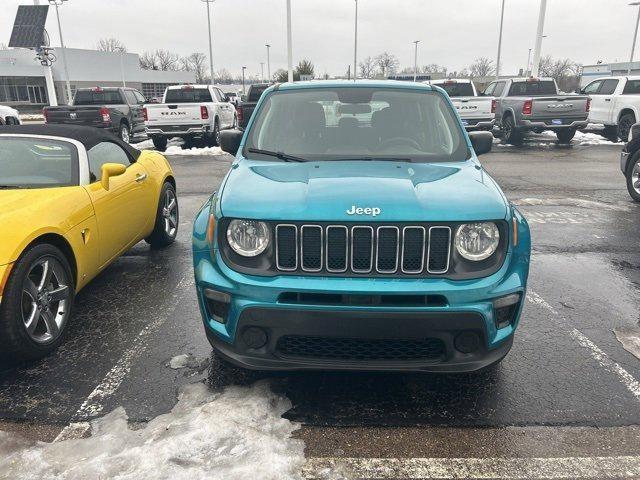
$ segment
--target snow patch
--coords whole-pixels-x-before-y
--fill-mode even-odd
[[[631,210],[631,207],[623,203],[618,204],[614,204],[579,198],[523,198],[512,202],[518,206],[570,206],[589,209],[596,211],[602,210],[606,210],[626,212]]]
[[[622,345],[624,349],[640,360],[640,324],[633,326],[625,326],[614,329],[613,331],[617,339]]]
[[[220,147],[206,147],[198,148],[194,147],[189,149],[183,149],[182,147],[173,145],[175,146],[169,146],[164,153],[166,155],[172,155],[176,156],[180,155],[185,156],[194,156],[215,155],[219,155],[224,154]]]
[[[182,480],[300,479],[300,472],[305,462],[303,441],[292,438],[292,433],[300,427],[280,416],[292,407],[289,400],[273,393],[266,382],[259,382],[250,387],[229,387],[221,393],[213,393],[202,383],[185,386],[177,403],[170,413],[155,418],[138,431],[128,428],[126,412],[121,407],[102,418],[92,422],[93,435],[89,438],[47,443],[26,440],[13,433],[0,432],[0,472],[8,478],[18,480],[38,478],[44,480],[98,478],[117,478],[121,480],[137,480],[143,478]]]
[[[209,358],[198,359],[191,354],[183,354],[172,357],[166,365],[168,367],[175,370],[182,369],[188,369],[201,371],[205,369],[209,366],[210,360]]]

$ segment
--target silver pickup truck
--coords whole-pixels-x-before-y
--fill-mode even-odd
[[[496,101],[496,123],[500,126],[504,140],[508,143],[517,145],[522,143],[526,132],[548,130],[554,131],[560,143],[570,143],[577,130],[586,127],[590,104],[589,96],[570,94],[559,94],[555,80],[548,78],[513,78],[493,81],[486,89],[484,94],[495,97]]]

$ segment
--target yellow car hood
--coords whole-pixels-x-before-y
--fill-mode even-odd
[[[93,214],[93,210],[90,199],[83,187],[77,186],[68,187],[33,189],[20,189],[0,190],[0,266],[15,261],[25,247],[39,236],[48,233],[55,233],[63,235],[70,229]]]

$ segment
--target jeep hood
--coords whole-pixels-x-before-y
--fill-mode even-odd
[[[504,219],[507,213],[507,206],[504,196],[491,177],[474,162],[428,164],[364,161],[337,161],[293,163],[254,161],[243,159],[233,165],[222,191],[221,208],[223,216],[228,217],[271,220],[350,221],[374,221],[378,222],[397,221],[459,221]],[[379,216],[347,214],[354,207],[380,209]]]

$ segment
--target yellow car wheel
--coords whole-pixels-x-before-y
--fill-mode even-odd
[[[153,232],[146,240],[152,247],[157,248],[165,247],[174,242],[177,236],[179,223],[179,210],[177,197],[175,187],[169,182],[165,182],[161,191],[157,209],[155,226]]]
[[[26,251],[16,263],[5,288],[0,307],[0,351],[2,356],[14,361],[26,361],[41,358],[51,353],[63,342],[72,310],[75,294],[74,280],[68,260],[58,248],[49,244],[37,244]]]

